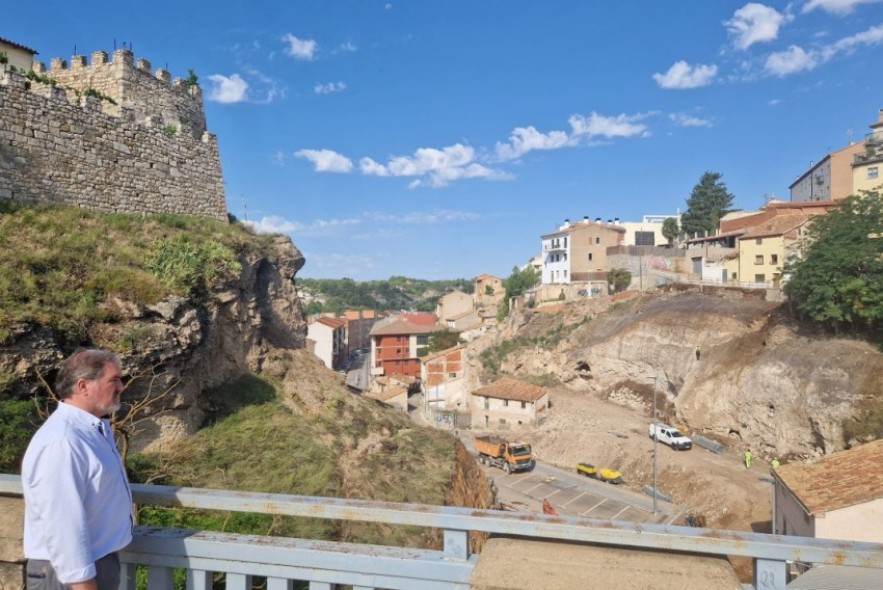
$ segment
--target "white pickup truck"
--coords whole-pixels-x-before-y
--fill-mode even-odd
[[[656,423],[650,425],[648,433],[651,439],[655,439],[665,444],[669,445],[672,449],[679,450],[689,450],[692,446],[692,440],[676,429],[664,424]]]

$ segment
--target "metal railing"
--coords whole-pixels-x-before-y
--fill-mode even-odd
[[[760,590],[785,590],[786,561],[883,568],[883,544],[842,541],[572,517],[344,499],[145,485],[135,484],[132,491],[137,504],[372,522],[443,530],[443,549],[434,550],[137,526],[132,544],[121,554],[127,588],[134,588],[134,565],[147,565],[149,589],[171,589],[174,568],[186,568],[188,589],[210,590],[214,573],[225,573],[227,589],[250,590],[253,577],[267,578],[267,590],[291,589],[295,581],[307,581],[311,590],[330,590],[343,583],[358,589],[467,589],[478,557],[469,553],[468,531],[530,538],[715,556],[748,557],[754,559],[755,586]],[[0,474],[0,494],[22,495],[19,476]]]

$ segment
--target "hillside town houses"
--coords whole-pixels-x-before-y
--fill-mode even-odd
[[[638,222],[586,216],[567,220],[539,236],[539,253],[527,263],[538,273],[538,285],[509,307],[521,304],[542,305],[579,297],[595,297],[609,294],[608,273],[613,269],[628,270],[631,280],[628,289],[643,290],[671,282],[689,282],[746,288],[763,288],[775,293],[787,280],[784,263],[796,253],[813,219],[828,212],[847,196],[881,187],[880,168],[883,163],[883,109],[865,139],[829,153],[803,171],[790,186],[790,201],[771,199],[758,210],[730,212],[721,218],[715,232],[705,235],[682,235],[671,243],[661,231],[667,217],[680,222],[680,213],[644,215]],[[504,281],[487,273],[474,278],[472,294],[456,289],[440,296],[434,313],[382,313],[371,310],[348,310],[340,317],[318,317],[309,322],[308,344],[327,366],[345,373],[356,360],[365,373],[347,384],[383,402],[408,410],[408,394],[421,393],[426,410],[470,415],[476,426],[514,426],[535,424],[547,406],[541,388],[515,383],[478,385],[478,376],[470,376],[463,344],[493,326],[506,291]],[[431,334],[444,331],[458,333],[461,344],[445,350],[428,353]]]

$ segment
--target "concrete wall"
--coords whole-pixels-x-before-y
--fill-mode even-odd
[[[869,502],[829,512],[822,517],[815,517],[815,537],[822,538],[883,543],[883,498]]]
[[[19,590],[24,588],[24,558],[22,546],[23,518],[24,502],[19,498],[0,497],[0,590]]]
[[[98,63],[88,68],[81,59],[69,70],[56,63],[49,74],[59,82],[55,86],[28,80],[8,67],[0,69],[0,199],[34,203],[64,204],[108,212],[193,214],[227,221],[227,212],[217,139],[205,131],[205,121],[199,89],[179,83],[172,87],[165,74],[158,78],[149,75],[149,64],[135,65],[129,52],[116,52],[114,64]],[[118,103],[83,94],[85,88],[93,88]]]

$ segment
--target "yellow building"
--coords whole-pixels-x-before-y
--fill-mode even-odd
[[[734,281],[770,286],[777,288],[781,286],[785,261],[792,255],[797,253],[798,242],[804,235],[808,221],[814,216],[802,214],[776,216],[750,229],[740,237],[738,244],[739,256],[725,261],[724,266]]]
[[[883,109],[878,114],[878,121],[870,126],[872,131],[866,136],[863,151],[854,156],[853,167],[853,184],[854,194],[862,194],[862,191],[880,190],[883,183],[883,137]]]

